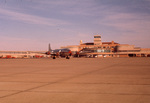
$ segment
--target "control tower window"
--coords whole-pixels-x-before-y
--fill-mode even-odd
[[[101,36],[94,36],[94,38],[101,38]]]

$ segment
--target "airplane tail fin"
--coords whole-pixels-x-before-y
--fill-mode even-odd
[[[50,44],[48,46],[48,51],[44,54],[50,55],[52,51]]]
[[[50,44],[49,44],[48,48],[49,50],[47,51],[51,52],[52,50]]]

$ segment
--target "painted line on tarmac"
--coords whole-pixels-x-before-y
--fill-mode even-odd
[[[70,77],[58,80],[57,81],[48,83],[38,86],[28,89],[14,93],[3,96],[0,97],[0,98],[4,98],[15,95],[25,92],[28,92],[32,90],[40,88],[46,86],[53,84],[54,84],[66,81],[72,79],[87,75],[95,72],[100,71],[111,69],[113,67],[119,65],[117,64],[121,64],[122,63],[118,63],[116,64],[111,65],[98,69],[94,70],[84,73],[72,76],[73,77]],[[42,70],[41,69],[41,71],[42,71]]]

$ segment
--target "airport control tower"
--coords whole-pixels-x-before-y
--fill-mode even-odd
[[[102,45],[101,39],[101,35],[94,35],[94,45]]]

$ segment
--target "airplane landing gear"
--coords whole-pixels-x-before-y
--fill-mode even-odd
[[[69,55],[68,57],[67,55],[66,59],[70,59]]]

